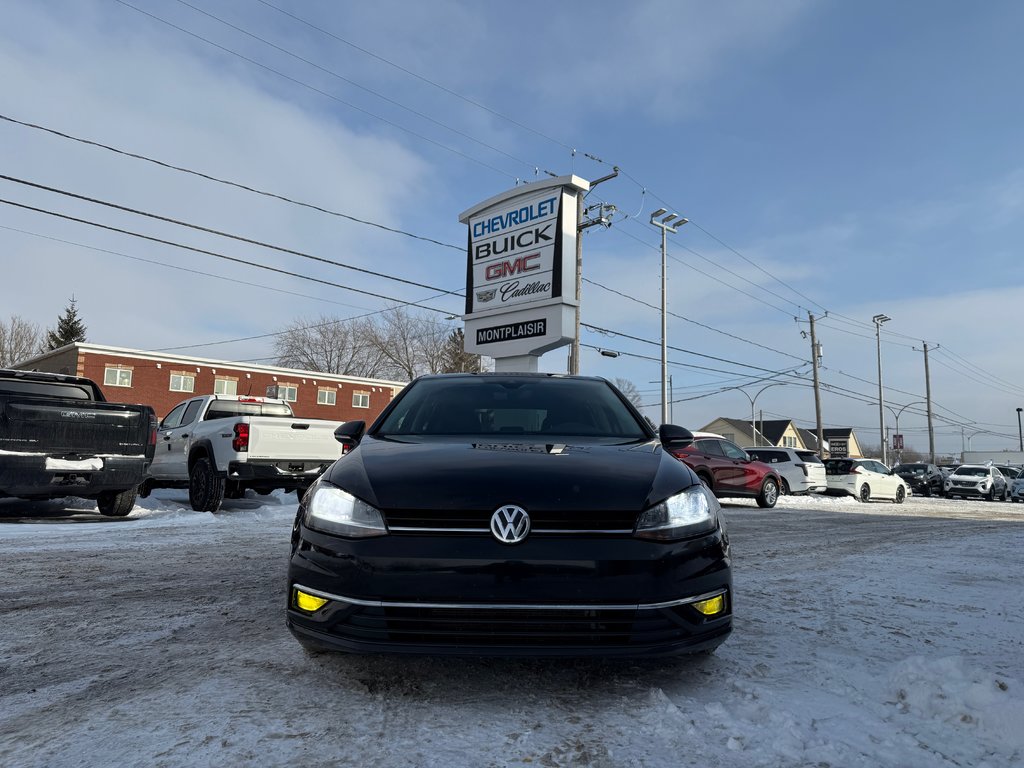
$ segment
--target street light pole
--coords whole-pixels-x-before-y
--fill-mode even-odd
[[[880,340],[880,329],[882,324],[892,319],[883,314],[878,314],[873,316],[872,320],[876,326],[876,336],[878,371],[879,415],[880,437],[882,456],[882,463],[887,465],[887,449],[884,422],[884,404],[882,370],[882,364]]]
[[[679,217],[677,213],[667,213],[667,209],[660,208],[651,214],[650,223],[661,229],[661,424],[669,423],[668,408],[669,404],[668,385],[667,343],[667,232],[677,233],[679,227],[688,223],[688,219]]]
[[[767,389],[774,386],[783,386],[789,382],[772,382],[763,387],[752,397],[744,389],[737,387],[736,389],[746,396],[750,402],[751,408],[751,433],[755,447],[760,447],[759,440],[759,435],[756,426],[755,407],[756,399]]]

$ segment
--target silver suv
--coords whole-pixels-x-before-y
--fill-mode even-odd
[[[945,480],[944,487],[946,496],[950,498],[959,496],[963,498],[980,497],[991,501],[997,499],[1006,500],[1009,492],[1008,486],[1004,475],[996,468],[990,465],[961,465]]]
[[[767,464],[777,471],[782,479],[782,494],[807,494],[813,492],[824,493],[827,489],[827,481],[824,463],[813,451],[771,446],[772,447],[748,447],[744,449],[752,459]]]

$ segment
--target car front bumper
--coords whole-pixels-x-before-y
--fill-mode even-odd
[[[290,561],[287,621],[292,633],[308,644],[352,652],[522,656],[663,656],[712,649],[725,640],[732,626],[732,588],[727,538],[721,530],[683,542],[661,543],[618,536],[537,536],[513,547],[481,535],[393,535],[357,541],[330,536],[301,527],[299,541]],[[300,611],[293,603],[294,588],[328,599],[328,603],[314,612]],[[694,608],[693,602],[723,594],[726,608],[719,614],[708,618]]]

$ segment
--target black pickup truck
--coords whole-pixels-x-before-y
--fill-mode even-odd
[[[108,403],[99,387],[90,379],[67,375],[0,369],[0,496],[39,499],[73,496],[96,499],[101,514],[112,516],[126,516],[133,508],[138,488],[154,455],[157,420],[153,409],[146,405]]]

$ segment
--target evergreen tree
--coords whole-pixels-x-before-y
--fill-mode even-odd
[[[464,331],[460,327],[450,333],[444,345],[439,373],[468,372],[478,373],[483,371],[481,356],[465,352],[464,345]]]
[[[86,327],[77,313],[76,299],[72,296],[69,304],[65,309],[63,315],[59,317],[55,329],[47,331],[46,345],[48,350],[54,350],[72,343],[86,341]]]

